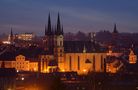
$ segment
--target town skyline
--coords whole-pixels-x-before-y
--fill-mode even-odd
[[[51,17],[52,26],[55,27],[57,20],[58,11],[60,13],[61,21],[62,24],[64,29],[64,32],[76,32],[80,31],[84,32],[97,32],[101,30],[106,30],[113,31],[113,26],[116,22],[117,28],[119,32],[137,32],[138,27],[137,24],[137,15],[138,13],[136,12],[138,8],[136,4],[138,2],[136,1],[131,1],[125,0],[124,4],[124,0],[122,1],[116,0],[118,1],[108,1],[108,2],[91,0],[85,1],[79,0],[81,1],[75,0],[77,1],[68,1],[64,2],[63,0],[55,1],[56,2],[48,1],[31,1],[33,0],[28,1],[24,0],[25,1],[17,0],[1,0],[0,7],[1,14],[0,17],[0,30],[5,33],[9,33],[11,27],[13,28],[13,32],[19,33],[28,32],[33,32],[38,34],[39,35],[43,35],[45,27],[45,23],[47,25],[48,14],[50,13]]]

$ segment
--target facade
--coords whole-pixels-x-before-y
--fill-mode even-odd
[[[137,55],[135,55],[133,50],[131,49],[130,48],[129,60],[130,65],[131,64],[135,64],[137,61]]]
[[[39,58],[41,62],[41,72],[52,72],[56,71],[65,72],[69,72],[73,71],[78,73],[79,74],[85,74],[89,72],[104,72],[105,70],[104,62],[106,57],[106,53],[101,52],[97,52],[95,47],[99,46],[97,45],[94,46],[94,42],[92,41],[85,42],[81,41],[75,41],[77,42],[69,41],[64,41],[63,30],[63,26],[62,28],[60,21],[60,17],[58,13],[58,16],[56,29],[52,29],[51,24],[50,16],[49,14],[48,21],[48,25],[49,26],[45,27],[45,35],[43,39],[43,43],[45,55],[44,53],[40,55],[39,54]],[[86,43],[86,48],[85,46]]]
[[[34,39],[35,35],[32,33],[23,33],[21,34],[17,34],[15,35],[15,39],[27,41],[32,41]]]
[[[38,71],[38,62],[31,62],[30,60],[26,60],[25,56],[21,55],[19,55],[15,57],[15,61],[14,59],[9,61],[4,61],[5,63],[5,68],[14,68],[18,71]],[[2,64],[2,61],[0,61],[0,64]]]

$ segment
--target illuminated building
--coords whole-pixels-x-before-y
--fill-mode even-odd
[[[16,34],[15,37],[16,39],[21,40],[28,41],[32,41],[35,36],[33,33],[23,33],[21,34]]]
[[[10,61],[4,61],[5,63],[5,68],[14,68],[19,71],[38,71],[38,62],[31,62],[30,60],[26,60],[25,56],[21,55],[17,55],[19,56],[16,56],[15,60],[13,59],[8,60]],[[0,64],[2,64],[2,61],[0,61]]]
[[[113,51],[111,46],[109,46],[109,51],[107,52],[107,56],[112,56],[119,57],[124,53],[119,52],[115,52]]]
[[[118,57],[112,56],[108,56],[106,59],[106,72],[109,73],[117,73],[118,72],[123,68],[124,64],[122,61],[124,60],[118,59]]]
[[[87,42],[81,41],[64,41],[63,30],[63,26],[62,28],[60,21],[60,17],[58,13],[58,15],[57,24],[56,29],[52,29],[51,24],[50,16],[49,14],[48,21],[48,25],[49,26],[45,27],[45,35],[43,39],[44,53],[43,53],[39,55],[39,58],[41,62],[41,72],[51,72],[56,71],[65,72],[69,72],[74,71],[78,73],[79,74],[86,74],[89,72],[104,72],[105,68],[104,63],[105,63],[104,61],[106,57],[106,53],[100,52],[100,51],[98,52],[96,47],[98,47],[98,43],[97,45],[93,42],[95,41],[85,41]]]
[[[133,50],[131,49],[130,48],[129,60],[130,65],[131,64],[135,64],[137,61],[137,56],[135,55]]]

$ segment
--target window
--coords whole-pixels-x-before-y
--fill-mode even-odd
[[[78,70],[80,70],[80,57],[78,55]]]
[[[60,46],[62,46],[62,41],[60,41]]]
[[[95,54],[93,57],[93,71],[95,71]]]
[[[71,55],[69,58],[69,69],[72,70],[72,67],[71,62],[72,64],[71,59]]]

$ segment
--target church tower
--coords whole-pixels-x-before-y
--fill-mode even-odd
[[[117,44],[119,37],[119,32],[118,32],[116,24],[114,24],[114,26],[112,34],[112,44],[115,45]]]
[[[130,50],[129,59],[129,63],[131,64],[135,64],[137,61],[137,57],[134,53],[133,48],[133,44],[132,47]]]
[[[118,32],[116,25],[115,23],[114,25],[113,34],[117,34]]]
[[[9,35],[8,40],[10,43],[11,44],[15,43],[14,42],[14,37],[13,32],[11,27],[11,31]]]
[[[64,71],[64,48],[63,44],[64,40],[63,31],[63,27],[61,25],[60,20],[60,16],[58,12],[57,24],[55,32],[54,41],[54,53],[55,59],[56,59],[58,63],[58,67],[60,71]]]
[[[52,30],[51,24],[51,20],[50,15],[49,13],[48,20],[48,24],[49,25],[45,26],[45,40],[44,38],[45,42],[44,40],[45,46],[45,52],[46,50],[49,54],[53,54],[54,41],[53,43],[54,39],[53,41],[54,35],[54,34]]]

